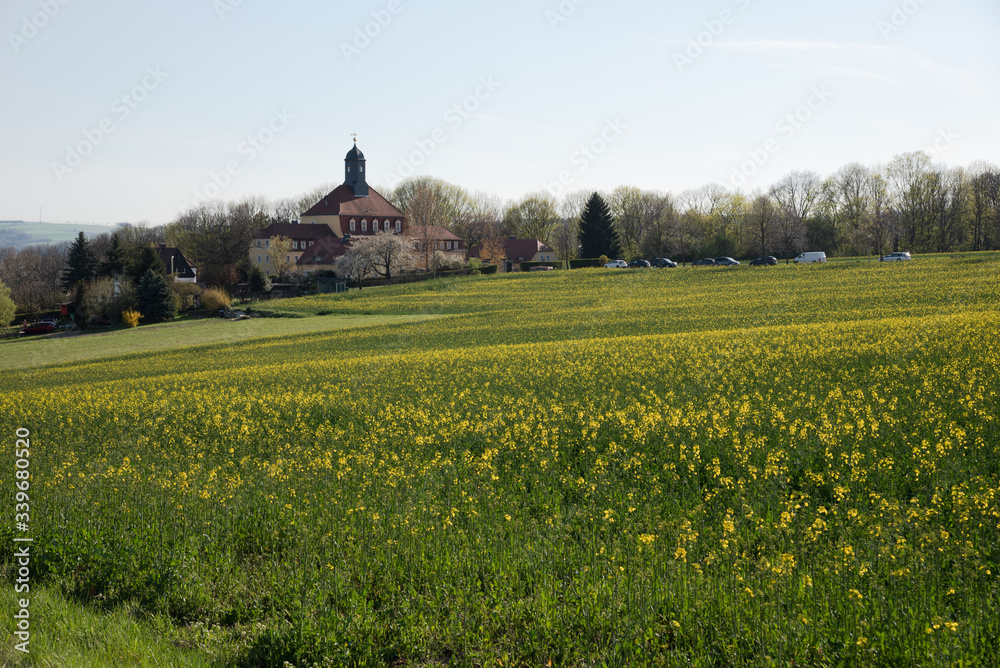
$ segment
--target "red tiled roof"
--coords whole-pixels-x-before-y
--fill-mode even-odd
[[[343,184],[335,189],[316,204],[299,217],[304,221],[310,216],[330,216],[335,215],[358,216],[389,217],[405,218],[405,215],[369,186],[369,197],[356,197],[350,186]]]
[[[409,226],[407,234],[415,239],[421,240],[450,241],[462,241],[462,239],[443,226]]]
[[[525,261],[529,261],[539,252],[556,254],[556,252],[538,239],[507,239],[503,241],[507,260],[517,262],[519,258],[523,257]],[[468,257],[478,257],[483,244],[479,244],[468,250]]]
[[[329,225],[323,224],[316,224],[272,223],[258,233],[257,238],[264,239],[269,239],[276,236],[282,236],[287,237],[293,240],[315,240],[336,236],[333,230]]]
[[[299,266],[322,265],[328,265],[333,263],[336,258],[344,255],[351,242],[334,237],[330,237],[321,240],[316,243],[302,252],[296,264]]]

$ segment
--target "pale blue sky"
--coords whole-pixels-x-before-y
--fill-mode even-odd
[[[769,185],[791,170],[810,169],[827,175],[848,162],[883,163],[899,152],[938,148],[935,160],[953,166],[984,160],[1000,163],[1000,139],[995,120],[1000,104],[1000,4],[993,0],[843,0],[722,0],[711,2],[565,0],[482,3],[447,0],[369,0],[353,2],[234,0],[61,0],[7,0],[0,9],[0,127],[0,219],[37,219],[40,205],[44,220],[105,223],[132,221],[168,222],[201,195],[288,197],[343,178],[343,158],[356,131],[374,186],[391,186],[403,166],[477,190],[512,198],[538,190],[610,189],[625,184],[675,193],[715,182],[750,190]],[[354,47],[355,34],[380,15],[385,27],[370,24],[370,44]],[[77,160],[66,147],[88,153]]]

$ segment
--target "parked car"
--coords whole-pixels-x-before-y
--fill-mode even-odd
[[[605,268],[628,268],[628,264],[623,260],[613,260],[604,265]]]
[[[52,320],[43,320],[33,323],[25,323],[19,331],[19,336],[49,334],[56,330],[56,323]]]
[[[882,257],[881,256],[880,261],[885,262],[908,261],[912,259],[910,252],[894,252],[890,254]]]
[[[677,263],[668,258],[655,258],[651,263],[653,267],[666,268],[677,268]]]
[[[770,256],[763,256],[754,259],[750,262],[750,266],[776,266],[778,263],[777,258]]]
[[[730,257],[725,256],[715,258],[714,263],[717,266],[739,266],[740,262]]]
[[[651,267],[651,263],[643,259],[638,259],[640,260],[635,260],[628,265],[629,267],[638,268],[647,268]]]
[[[536,272],[553,271],[554,267],[549,266],[545,265],[540,265],[529,268],[529,272]]]
[[[692,263],[692,266],[715,266],[715,260],[711,258],[703,258]]]
[[[803,252],[792,261],[795,263],[825,263],[827,259],[825,253],[826,252]]]

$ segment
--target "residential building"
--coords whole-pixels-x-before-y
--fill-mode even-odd
[[[466,257],[465,241],[443,226],[411,226],[407,233],[414,241],[414,251],[418,259],[419,268],[426,270],[431,269],[427,265],[432,262],[434,253],[439,252],[443,254],[447,260],[464,264]]]
[[[504,259],[500,264],[500,270],[508,272],[518,270],[520,262],[551,262],[555,263],[560,261],[554,250],[538,239],[519,239],[511,237],[502,242],[505,255]],[[468,254],[468,258],[478,258],[482,244],[470,248]]]
[[[177,282],[186,283],[195,283],[197,280],[197,269],[196,265],[185,258],[178,248],[167,247],[166,244],[161,242],[156,249],[160,259],[166,269],[167,273],[174,275]]]

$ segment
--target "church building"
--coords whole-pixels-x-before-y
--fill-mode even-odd
[[[278,236],[286,237],[292,240],[292,248],[284,252],[293,270],[307,272],[330,269],[334,260],[345,252],[352,238],[360,236],[371,236],[380,231],[401,234],[408,230],[408,217],[367,184],[366,176],[366,159],[355,143],[345,158],[345,181],[300,216],[299,224],[275,223],[263,229],[257,236],[250,250],[250,264],[262,266],[268,274],[273,273],[274,263],[269,252],[272,238]]]
[[[345,158],[345,182],[301,215],[301,225],[327,224],[337,237],[374,235],[377,231],[403,233],[407,228],[407,217],[376,191],[369,186],[366,180],[366,159],[355,143]]]

